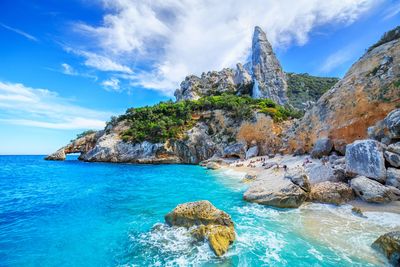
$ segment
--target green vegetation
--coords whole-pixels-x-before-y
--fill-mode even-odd
[[[368,52],[377,47],[381,45],[400,38],[400,26],[397,26],[397,27],[385,33],[384,34],[378,42],[373,45],[367,50]]]
[[[78,139],[82,137],[86,136],[90,134],[92,134],[96,132],[95,130],[89,130],[85,131],[79,134],[77,134],[76,139]]]
[[[306,73],[303,74],[287,73],[288,92],[287,93],[289,100],[290,104],[299,109],[304,109],[303,103],[308,101],[312,101],[316,102],[319,98],[335,84],[340,80],[338,78],[328,77],[320,77],[312,76]]]
[[[173,101],[163,102],[156,105],[137,108],[129,108],[126,113],[116,119],[112,119],[113,122],[124,120],[128,121],[130,128],[122,133],[122,137],[124,141],[137,142],[141,142],[146,140],[152,142],[163,142],[170,138],[184,138],[183,132],[194,125],[196,118],[201,112],[220,109],[225,111],[230,116],[235,119],[250,119],[253,115],[255,111],[261,112],[271,116],[276,121],[281,121],[302,115],[292,109],[280,106],[268,99],[254,99],[248,96],[238,96],[230,94],[223,94],[216,96],[207,96],[195,101],[171,102]]]

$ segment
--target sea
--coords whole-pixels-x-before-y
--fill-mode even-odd
[[[278,209],[245,202],[241,197],[249,184],[242,183],[243,173],[226,170],[214,171],[191,165],[145,165],[102,163],[89,163],[78,161],[76,155],[71,155],[64,161],[45,161],[43,156],[0,156],[0,266],[224,266],[384,266],[388,264],[384,257],[372,249],[371,245],[378,236],[386,232],[400,229],[400,214],[380,212],[365,212],[365,218],[352,214],[350,205],[338,206],[319,204],[306,204],[297,209]],[[189,234],[190,229],[170,227],[165,224],[164,216],[179,204],[199,200],[208,200],[218,208],[230,214],[235,224],[237,239],[225,256],[216,258],[207,243],[194,241]]]

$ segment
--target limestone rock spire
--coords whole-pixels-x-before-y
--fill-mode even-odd
[[[256,26],[254,31],[252,43],[252,73],[254,84],[252,92],[252,97],[257,98],[269,98],[282,105],[288,102],[286,94],[287,88],[286,78],[281,66],[273,51],[271,44],[270,44],[264,31],[260,27]]]

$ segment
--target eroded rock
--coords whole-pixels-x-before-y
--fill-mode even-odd
[[[231,218],[228,214],[212,205],[209,201],[203,200],[204,201],[191,202],[178,205],[176,208],[165,216],[165,220],[168,225],[188,228],[195,227],[192,232],[193,236],[198,239],[207,240],[211,248],[216,255],[220,256],[226,253],[229,247],[235,240],[234,224]]]
[[[390,189],[376,181],[368,178],[364,176],[359,176],[351,180],[350,184],[351,188],[355,191],[356,195],[366,202],[379,203],[386,203],[392,201],[394,197]]]
[[[264,205],[277,207],[282,208],[297,208],[305,201],[307,197],[307,193],[297,185],[292,182],[288,179],[283,179],[273,183],[262,181],[257,181],[253,183],[250,187],[244,194],[243,198],[247,201]]]
[[[343,204],[353,199],[354,199],[354,195],[353,191],[347,184],[339,182],[331,182],[327,181],[320,183],[316,184],[311,187],[310,200],[316,202],[333,204],[338,205]]]
[[[400,231],[393,231],[380,236],[372,245],[373,248],[384,254],[389,261],[394,266],[400,266]]]
[[[385,182],[386,178],[386,174],[385,161],[383,155],[383,151],[382,147],[378,141],[372,140],[359,140],[347,146],[346,155],[345,154],[346,164],[346,171],[350,173],[354,173],[360,175],[376,180],[380,182]]]

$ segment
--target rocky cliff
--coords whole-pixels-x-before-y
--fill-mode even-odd
[[[187,76],[175,93],[176,101],[187,100],[195,100],[203,96],[213,95],[228,92],[240,95],[246,94],[256,98],[269,98],[281,105],[287,104],[288,100],[286,93],[287,89],[286,77],[279,62],[274,53],[272,47],[265,34],[260,27],[255,27],[252,43],[252,53],[251,62],[246,63],[244,66],[240,63],[237,64],[236,70],[230,69],[224,69],[220,72],[215,71],[203,73],[200,78],[194,75]]]
[[[335,143],[350,143],[358,139],[364,139],[367,135],[367,128],[383,118],[391,111],[400,105],[400,39],[396,39],[382,44],[371,49],[356,62],[339,82],[321,97],[313,108],[307,112],[303,118],[292,132],[288,133],[289,139],[290,151],[300,148],[309,151],[318,138],[329,137]]]

